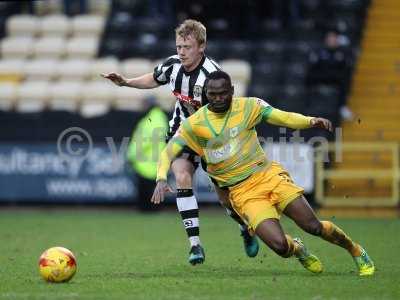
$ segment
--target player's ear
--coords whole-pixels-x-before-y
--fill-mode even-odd
[[[200,53],[201,51],[204,55],[206,47],[206,43],[205,42],[201,44],[200,43],[199,47]]]
[[[234,86],[232,84],[231,89],[231,95],[234,95]]]

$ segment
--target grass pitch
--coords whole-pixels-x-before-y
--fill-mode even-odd
[[[353,299],[400,299],[400,259],[398,253],[400,246],[400,220],[349,220],[339,219],[333,220],[365,247],[377,266],[376,276],[368,278],[359,278],[352,260],[344,250],[302,232],[287,218],[283,222],[286,232],[302,237],[309,249],[321,258],[325,268],[321,276],[308,273],[295,259],[282,259],[263,246],[257,257],[252,259],[245,256],[237,227],[220,209],[200,211],[201,212],[201,236],[206,252],[206,264],[193,267],[187,263],[188,243],[177,212],[165,212],[153,214],[141,214],[131,211],[0,211],[0,299],[186,299]],[[45,283],[38,274],[38,256],[47,248],[58,245],[71,249],[77,257],[78,270],[71,282],[62,284]]]

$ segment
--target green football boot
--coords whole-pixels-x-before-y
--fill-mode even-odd
[[[204,250],[201,245],[194,245],[196,246],[192,246],[189,253],[189,263],[193,265],[200,264],[204,263],[205,259],[205,255]]]
[[[259,244],[256,236],[252,236],[248,231],[249,230],[241,230],[241,235],[243,239],[244,248],[246,253],[248,257],[254,257],[258,254],[259,248]]]

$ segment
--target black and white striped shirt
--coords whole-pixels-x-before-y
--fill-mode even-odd
[[[156,82],[163,86],[168,83],[177,100],[174,110],[173,116],[169,123],[169,131],[166,139],[168,139],[173,136],[181,123],[199,108],[207,103],[203,87],[207,76],[214,71],[220,70],[220,66],[210,58],[206,56],[204,56],[198,66],[193,70],[189,72],[186,72],[180,61],[178,55],[175,55],[168,58],[162,63],[157,66],[154,70],[153,76]]]

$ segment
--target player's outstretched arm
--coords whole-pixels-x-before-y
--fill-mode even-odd
[[[158,161],[157,177],[156,181],[157,183],[151,199],[151,203],[158,204],[164,201],[164,197],[166,192],[172,192],[172,190],[167,183],[167,177],[168,171],[173,160],[182,150],[184,146],[174,138],[174,139],[170,140],[167,145],[161,153],[159,163]]]
[[[159,86],[159,84],[154,80],[153,73],[148,73],[141,76],[129,79],[116,72],[111,72],[109,73],[105,73],[101,74],[101,76],[111,81],[115,84],[119,86],[123,86],[141,89],[149,89],[154,88]]]
[[[282,126],[295,129],[320,128],[332,131],[332,125],[330,121],[324,118],[304,116],[304,115],[298,113],[288,112],[273,108],[266,121],[271,124],[279,126]]]

